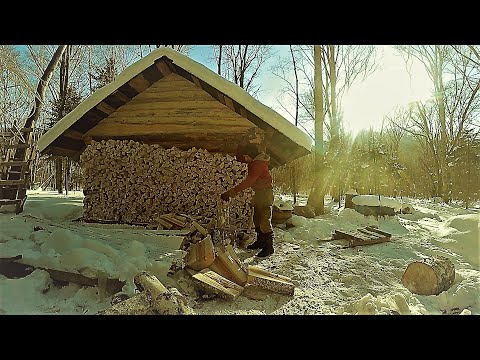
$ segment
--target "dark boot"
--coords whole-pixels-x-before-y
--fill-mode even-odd
[[[264,240],[264,245],[262,249],[256,256],[259,257],[265,257],[270,255],[274,253],[273,242],[273,232],[269,232],[271,233],[266,233],[262,236]]]
[[[264,243],[265,241],[263,237],[264,234],[258,229],[255,229],[257,236],[255,241],[251,244],[247,246],[247,249],[261,249],[264,247]]]

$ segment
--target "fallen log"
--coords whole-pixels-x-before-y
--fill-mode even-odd
[[[449,289],[455,280],[455,269],[453,263],[448,258],[441,256],[436,256],[423,259],[409,264],[402,277],[401,281],[403,285],[413,293],[421,295],[437,295]]]
[[[17,262],[15,261],[21,259],[21,255],[10,258],[3,258],[3,261],[0,261],[0,274],[1,274],[10,279],[23,278],[29,275],[37,269],[47,271],[51,279],[63,283],[76,283],[83,286],[88,286],[92,287],[101,285],[101,291],[109,295],[115,294],[121,290],[125,283],[117,279],[107,278],[104,276],[99,276],[99,278],[93,278],[85,276],[81,274],[41,267],[37,267],[27,264]]]
[[[214,294],[219,296],[227,300],[232,301],[236,299],[243,291],[243,287],[228,279],[222,276],[209,268],[204,269],[198,273],[194,270],[186,268],[185,270],[190,274],[195,281],[197,285],[201,287],[206,293],[210,294]]]
[[[134,277],[134,282],[139,289],[145,292],[150,303],[156,313],[163,315],[172,315],[193,314],[193,312],[179,295],[179,293],[174,293],[170,291],[154,276],[150,275],[145,272],[143,272]]]
[[[118,303],[107,309],[101,311],[96,314],[98,315],[145,315],[153,312],[153,309],[148,299],[148,295],[144,292],[139,294]]]
[[[248,268],[248,284],[254,286],[282,294],[293,296],[295,286],[290,278],[280,275],[272,273],[260,268],[255,266],[249,265]]]
[[[0,258],[0,264],[14,261],[22,259],[22,255],[18,255],[13,257]]]

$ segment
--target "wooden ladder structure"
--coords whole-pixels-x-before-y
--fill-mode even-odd
[[[32,146],[32,136],[33,128],[11,128],[5,133],[1,134],[3,142],[1,143],[3,159],[0,159],[0,207],[7,205],[15,205],[15,213],[18,214],[22,212],[27,197],[26,192],[29,186],[30,176],[30,158],[33,152]]]

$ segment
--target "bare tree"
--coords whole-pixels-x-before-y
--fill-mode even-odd
[[[257,95],[261,85],[255,85],[255,81],[258,77],[263,64],[271,57],[272,45],[214,45],[214,54],[218,68],[218,73],[223,73],[225,78],[233,82],[254,96]],[[224,58],[223,64],[222,57]]]
[[[464,133],[465,129],[477,118],[479,109],[479,102],[478,98],[480,86],[480,79],[471,76],[471,71],[475,72],[476,66],[472,69],[470,56],[458,55],[458,49],[452,52],[452,48],[448,46],[434,45],[420,45],[418,46],[397,46],[405,59],[408,66],[414,58],[422,63],[432,81],[434,89],[433,100],[428,104],[416,104],[417,110],[408,125],[399,125],[417,135],[423,137],[432,156],[434,161],[436,177],[435,181],[438,185],[435,195],[443,197],[444,201],[448,202],[451,198],[452,182],[451,184],[452,155]],[[444,82],[447,74],[451,80]]]
[[[24,120],[28,115],[32,98],[35,93],[35,88],[29,80],[27,71],[22,67],[22,63],[20,58],[20,54],[13,46],[7,45],[0,45],[0,125],[3,130],[21,126]]]
[[[337,140],[338,143],[339,130],[341,126],[339,116],[341,109],[341,105],[342,97],[354,82],[358,80],[362,81],[369,75],[376,70],[377,66],[375,60],[376,49],[375,46],[357,45],[322,45],[323,84],[325,97],[325,106],[327,117],[329,121],[327,128],[330,141],[334,145]],[[313,66],[313,60],[311,57],[311,46],[300,46],[301,50],[304,56],[306,66],[303,66],[302,71],[307,79],[311,78],[309,68]],[[314,85],[310,79],[309,84]]]

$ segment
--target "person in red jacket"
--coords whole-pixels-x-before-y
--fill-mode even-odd
[[[265,153],[260,151],[257,144],[250,143],[238,147],[236,157],[238,161],[248,164],[248,173],[246,178],[240,183],[227,191],[220,196],[222,200],[226,201],[235,196],[240,192],[251,187],[254,191],[254,195],[252,199],[252,204],[254,212],[254,221],[257,238],[255,242],[246,247],[249,249],[263,249],[256,255],[259,257],[265,257],[274,253],[273,242],[274,238],[273,234],[272,217],[273,200],[272,177],[269,168],[269,163],[270,157]]]

